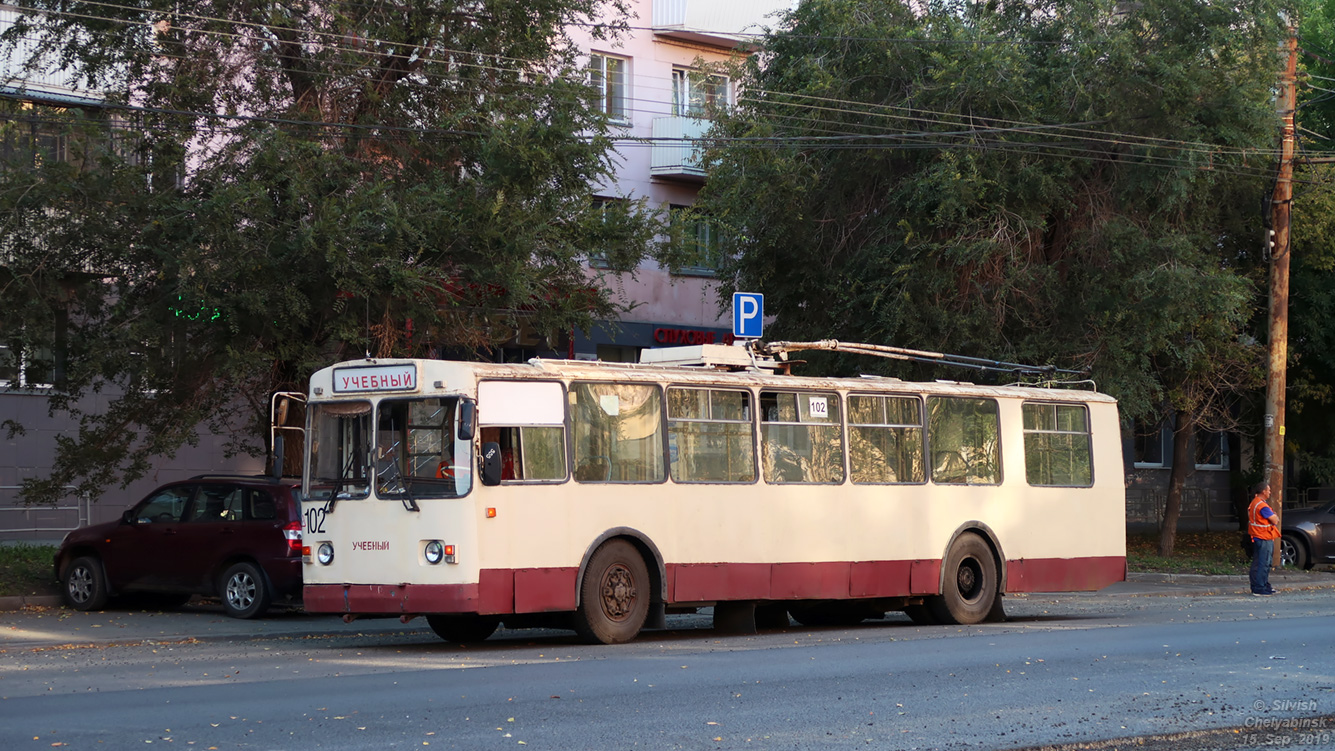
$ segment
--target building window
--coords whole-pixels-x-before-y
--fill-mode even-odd
[[[613,120],[622,121],[627,120],[628,84],[628,76],[629,60],[598,53],[591,54],[588,68],[590,85],[595,89],[594,108],[605,113]]]
[[[19,341],[0,342],[0,388],[52,388],[57,379],[56,356],[54,350],[47,346],[32,347]]]
[[[701,119],[707,116],[714,108],[723,107],[729,104],[729,80],[725,75],[709,74],[682,68],[678,68],[673,71],[672,116]]]
[[[1171,432],[1167,430],[1164,424],[1160,423],[1150,426],[1140,421],[1136,421],[1133,430],[1133,463],[1136,468],[1165,468],[1170,463],[1167,459],[1171,454],[1170,450],[1166,449],[1166,442],[1171,440]]]
[[[684,273],[698,275],[713,275],[720,269],[722,264],[722,255],[719,230],[716,223],[709,218],[693,211],[691,207],[674,205],[670,207],[670,220],[674,236],[681,245],[683,255],[679,270]]]
[[[598,196],[594,196],[592,200],[593,210],[597,217],[594,221],[600,221],[604,229],[608,223],[607,215],[610,210],[616,207],[619,199]],[[603,244],[594,238],[595,247],[590,248],[588,255],[589,265],[596,268],[609,268],[609,263],[605,247],[597,247]],[[598,233],[593,233],[596,239]]]
[[[1230,469],[1227,434],[1222,432],[1197,430],[1195,434],[1195,464],[1197,469],[1214,470],[1225,470]]]

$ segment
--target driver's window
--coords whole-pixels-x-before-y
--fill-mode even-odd
[[[141,523],[167,523],[180,522],[194,486],[176,486],[159,491],[141,504],[136,513],[137,520]]]

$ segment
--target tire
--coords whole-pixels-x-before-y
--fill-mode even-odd
[[[483,641],[493,634],[500,623],[500,616],[458,615],[438,615],[426,615],[427,622],[433,632],[446,642],[457,643],[473,643]]]
[[[1281,566],[1302,569],[1311,569],[1313,564],[1303,542],[1298,536],[1291,534],[1284,534],[1281,539]]]
[[[73,609],[83,611],[98,610],[104,607],[109,598],[105,575],[100,561],[96,557],[86,556],[76,559],[68,565],[62,577],[62,595],[65,603]]]
[[[968,533],[960,536],[952,545],[943,564],[943,593],[927,600],[932,613],[941,623],[967,625],[983,622],[992,610],[998,591],[998,580],[996,562],[988,545],[976,534]]]
[[[239,562],[228,568],[219,580],[218,592],[227,615],[235,618],[248,619],[257,617],[268,609],[271,599],[271,594],[266,576],[255,564],[248,562]]]
[[[590,643],[615,644],[629,642],[637,636],[646,620],[650,607],[651,585],[647,568],[643,558],[634,546],[623,540],[611,540],[597,549],[591,558],[585,572],[580,591],[580,604],[574,618],[574,627],[581,638]]]

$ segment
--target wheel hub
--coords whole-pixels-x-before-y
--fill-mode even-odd
[[[980,582],[982,578],[981,568],[977,561],[971,559],[962,562],[957,572],[957,587],[959,592],[965,599],[970,600],[976,599],[980,592]]]
[[[610,568],[603,578],[602,595],[603,610],[608,617],[614,620],[623,620],[629,616],[633,608],[637,593],[634,581],[630,571],[624,566],[617,565]]]
[[[242,575],[236,575],[229,580],[226,590],[227,599],[233,606],[239,609],[246,609],[253,603],[255,594],[255,584],[249,577]]]
[[[70,595],[73,600],[80,603],[85,602],[90,598],[92,586],[91,575],[87,570],[80,568],[71,573],[68,586]]]

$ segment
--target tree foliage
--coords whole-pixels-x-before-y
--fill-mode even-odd
[[[1222,429],[1236,413],[1232,401],[1263,378],[1264,354],[1245,334],[1262,294],[1260,205],[1272,185],[1277,124],[1272,97],[1283,30],[1276,2],[1199,0],[876,3],[857,0],[812,0],[781,21],[743,75],[744,99],[717,131],[703,204],[723,225],[732,260],[725,277],[730,287],[765,292],[776,338],[838,338],[1089,369],[1100,388],[1118,397],[1125,418]],[[836,360],[831,367],[866,370],[885,366]]]
[[[353,355],[406,355],[495,344],[495,319],[525,322],[543,332],[565,332],[614,313],[609,297],[589,280],[581,258],[597,247],[616,269],[633,268],[649,250],[654,224],[633,201],[594,210],[589,187],[609,174],[609,131],[563,29],[594,19],[625,19],[622,0],[483,0],[479,2],[243,2],[143,0],[132,5],[36,0],[0,42],[28,52],[34,66],[55,61],[90,90],[106,92],[105,106],[59,110],[0,100],[0,124],[25,161],[0,168],[0,330],[33,361],[59,352],[60,385],[51,406],[78,419],[78,435],[63,437],[52,475],[25,488],[29,500],[51,500],[67,482],[93,493],[119,477],[134,479],[155,459],[197,439],[199,425],[235,433],[235,450],[257,451],[272,391],[302,389],[311,370]],[[28,136],[33,127],[60,137],[61,160]]]

